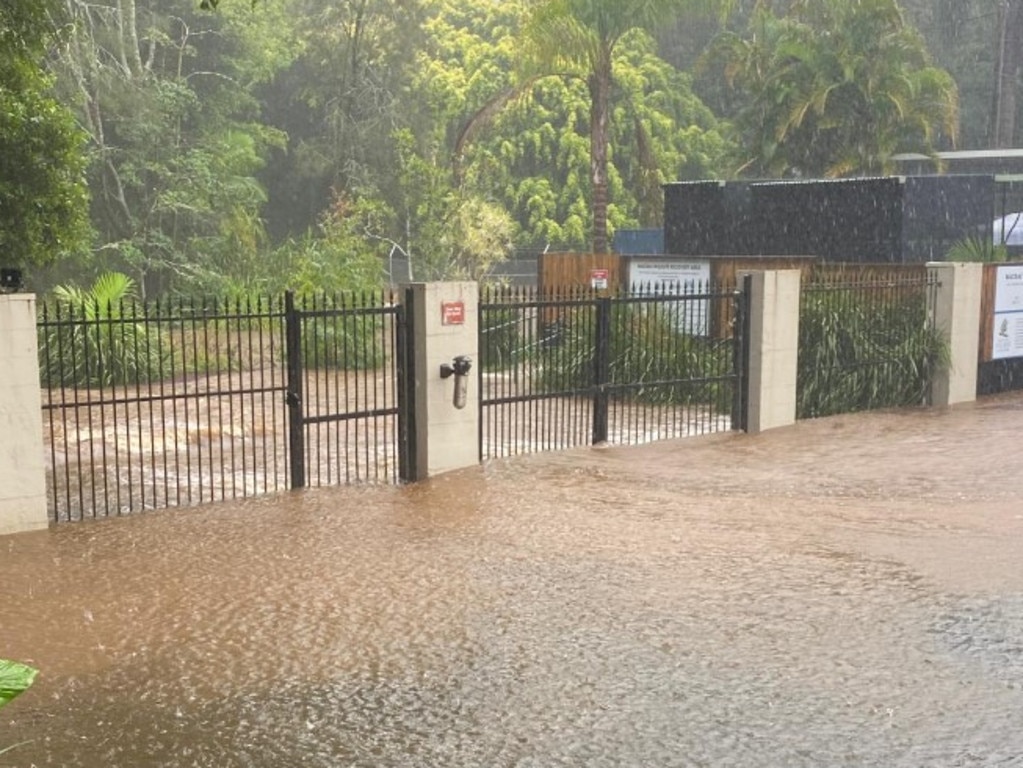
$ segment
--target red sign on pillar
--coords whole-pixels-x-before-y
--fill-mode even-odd
[[[455,301],[453,302],[442,302],[442,325],[463,325],[465,322],[465,306],[463,301]]]

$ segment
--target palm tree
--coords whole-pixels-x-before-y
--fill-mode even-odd
[[[764,9],[754,16],[748,36],[724,35],[716,45],[715,55],[724,59],[728,81],[749,96],[737,121],[745,133],[750,155],[746,168],[770,175],[798,172],[807,175],[832,177],[891,171],[891,156],[902,149],[931,150],[941,138],[954,142],[957,133],[958,99],[955,83],[949,74],[930,65],[921,36],[905,24],[896,0],[798,0],[783,19]]]
[[[651,31],[680,14],[718,13],[724,16],[732,7],[734,0],[541,0],[531,8],[522,32],[523,52],[519,85],[500,94],[473,116],[462,130],[455,149],[456,167],[464,147],[480,124],[490,119],[517,94],[527,91],[542,77],[580,78],[586,82],[590,99],[590,176],[592,187],[592,246],[595,253],[607,252],[608,167],[610,142],[611,96],[614,80],[613,62],[616,46],[627,33],[636,29]]]

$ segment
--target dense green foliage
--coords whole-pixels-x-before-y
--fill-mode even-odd
[[[970,236],[954,243],[945,256],[946,261],[955,262],[969,262],[992,263],[1008,261],[1008,248],[1003,244],[992,242],[992,240],[974,236]]]
[[[958,97],[955,83],[947,73],[931,65],[921,36],[906,24],[895,0],[814,0],[794,5],[784,17],[762,8],[754,14],[744,35],[729,33],[718,38],[713,55],[723,61],[725,77],[741,94],[743,104],[735,118],[745,155],[742,169],[757,176],[801,175],[807,177],[829,177],[892,172],[891,156],[900,151],[933,152],[945,138],[954,142],[958,125]]]
[[[961,147],[978,148],[994,134],[995,64],[1002,63],[1000,134],[1018,111],[1018,64],[1006,46],[997,63],[989,41],[1017,39],[1023,0],[998,5],[1004,12],[984,12],[985,1],[861,0],[629,0],[350,0],[289,0],[207,3],[196,0],[11,0],[0,11],[0,260],[58,264],[29,274],[36,289],[70,281],[87,284],[109,269],[132,275],[142,298],[169,291],[244,294],[256,291],[373,289],[387,279],[482,278],[515,250],[586,250],[618,229],[660,225],[663,182],[727,177],[740,168],[769,175],[877,173],[894,151],[950,147],[956,133],[954,84],[936,63],[954,74],[962,104]],[[728,34],[713,45],[723,58],[696,71],[702,50],[718,35],[723,10],[731,10]]]
[[[149,325],[136,302],[135,283],[130,277],[121,273],[104,273],[87,290],[71,286],[58,286],[54,292],[54,299],[46,307],[46,318],[56,323],[40,327],[39,350],[42,384],[49,388],[68,386],[101,387],[134,383],[147,384],[159,379],[165,368],[163,357],[165,348],[158,326]]]
[[[694,312],[693,299],[678,302],[658,300],[652,303],[616,302],[612,307],[609,327],[607,383],[615,387],[626,387],[622,391],[630,399],[640,402],[668,404],[709,405],[726,414],[731,407],[732,390],[727,380],[732,370],[734,347],[732,339],[717,339],[693,333],[681,319],[681,314]],[[583,391],[595,385],[596,328],[588,309],[564,312],[548,342],[535,352],[539,372],[538,387],[547,392]]]
[[[797,368],[797,418],[811,418],[880,408],[922,405],[926,403],[932,376],[938,366],[947,361],[947,351],[938,331],[928,322],[926,298],[923,294],[898,296],[895,288],[873,287],[857,290],[856,286],[820,285],[802,291],[799,328],[799,354]]]
[[[81,150],[83,139],[68,108],[56,99],[51,89],[52,79],[38,66],[54,33],[49,21],[52,4],[35,0],[6,0],[0,7],[0,265],[23,266],[46,264],[81,248],[87,235],[86,190],[82,174],[85,163]]]

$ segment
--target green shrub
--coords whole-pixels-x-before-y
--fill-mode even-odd
[[[716,339],[690,334],[683,328],[673,302],[645,304],[615,303],[611,308],[609,354],[609,383],[614,386],[627,386],[624,396],[637,401],[658,404],[706,404],[727,412],[731,407],[731,386],[725,381],[732,373],[733,343],[731,339]],[[578,309],[562,315],[560,324],[549,345],[540,352],[541,367],[540,386],[545,391],[568,391],[587,388],[595,383],[595,334],[592,319],[585,316],[589,309]]]
[[[946,255],[946,261],[953,262],[966,262],[999,263],[1008,261],[1008,250],[1005,245],[993,243],[991,239],[970,236],[958,241],[953,244]]]
[[[481,330],[479,354],[481,369],[491,371],[501,371],[513,366],[523,355],[520,310],[514,308],[486,310],[484,317],[485,325]]]
[[[797,417],[810,418],[879,408],[918,405],[926,402],[933,373],[947,358],[947,348],[928,318],[925,296],[912,296],[893,303],[883,294],[873,301],[859,297],[837,302],[835,292],[803,292],[800,320],[797,389]]]
[[[301,303],[300,310],[318,313],[305,319],[302,331],[302,357],[306,367],[322,369],[365,370],[379,367],[385,360],[385,338],[390,322],[389,315],[366,312],[384,306],[387,296],[377,293],[348,293],[325,297],[310,297]]]
[[[44,303],[43,314],[46,322],[41,327],[39,345],[43,386],[108,386],[132,383],[149,383],[161,371],[165,353],[162,335],[158,328],[148,324],[136,301],[134,280],[121,273],[105,273],[87,290],[71,286],[60,286],[53,291],[53,299]]]

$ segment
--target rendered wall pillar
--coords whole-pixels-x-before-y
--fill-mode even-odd
[[[752,433],[794,424],[796,416],[796,389],[799,319],[800,285],[801,274],[799,270],[751,272],[750,321],[749,395],[747,432]]]
[[[0,294],[0,535],[46,528],[48,524],[42,418],[37,349],[35,296],[28,294]]]
[[[413,294],[412,317],[415,336],[413,340],[415,381],[413,394],[415,414],[414,435],[416,458],[413,479],[421,480],[443,472],[479,465],[478,320],[478,285],[472,281],[446,283],[421,283],[410,285]],[[472,359],[472,369],[466,378],[467,396],[464,408],[457,408],[452,404],[457,377],[441,378],[441,366],[464,354]]]
[[[978,263],[929,263],[928,268],[939,284],[931,297],[936,327],[948,346],[950,357],[949,364],[938,370],[932,379],[931,400],[933,406],[945,406],[976,400],[980,318],[983,277],[983,265]]]

